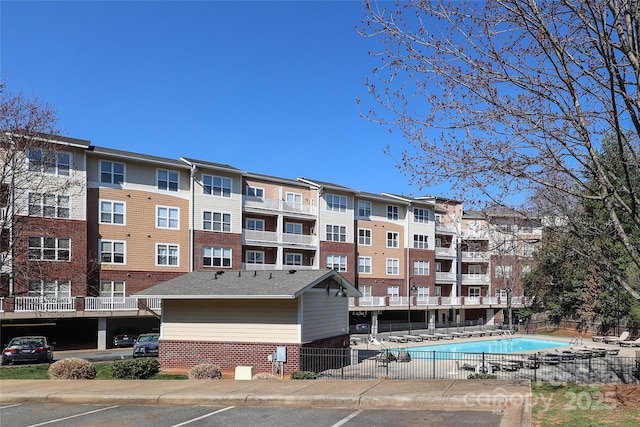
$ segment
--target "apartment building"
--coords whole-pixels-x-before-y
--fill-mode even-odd
[[[430,327],[502,322],[504,312],[525,304],[518,281],[541,233],[539,222],[507,212],[465,213],[461,202],[441,197],[411,197],[390,193],[372,194],[329,182],[300,177],[293,179],[265,175],[210,161],[188,158],[173,159],[94,146],[89,141],[62,137],[51,137],[49,143],[58,148],[47,155],[37,148],[24,153],[12,175],[28,177],[20,182],[4,178],[1,205],[7,221],[3,229],[0,313],[2,339],[25,332],[47,333],[62,346],[108,347],[113,334],[123,330],[148,331],[159,327],[160,301],[131,296],[158,283],[197,270],[270,270],[335,269],[364,294],[349,301],[352,318],[369,320],[375,329],[384,324],[414,323]]]

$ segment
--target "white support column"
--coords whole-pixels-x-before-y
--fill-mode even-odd
[[[371,314],[371,320],[370,333],[373,337],[377,336],[378,328],[378,311],[372,311]]]
[[[495,310],[493,309],[487,309],[486,312],[486,319],[485,324],[488,325],[494,325],[495,323]]]
[[[435,329],[436,323],[437,310],[433,309],[432,310],[428,310],[429,321],[428,328],[431,329]]]
[[[102,317],[98,319],[97,342],[97,349],[102,350],[106,349],[107,341],[107,319]]]

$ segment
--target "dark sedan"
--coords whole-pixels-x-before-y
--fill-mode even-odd
[[[130,347],[134,345],[138,336],[135,334],[119,334],[114,336],[113,341],[113,346],[116,347]]]
[[[46,337],[42,336],[22,336],[20,337],[14,337],[5,347],[2,352],[2,366],[14,362],[44,362],[53,363],[53,343],[49,343]]]
[[[133,357],[157,357],[159,345],[158,346],[159,334],[153,333],[146,334],[141,334],[134,345],[133,350]]]

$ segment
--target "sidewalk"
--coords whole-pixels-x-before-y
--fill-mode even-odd
[[[495,411],[502,414],[501,426],[531,426],[531,413],[532,395],[529,381],[517,380],[291,380],[282,381],[190,380],[61,380],[1,380],[0,385],[0,403],[43,403],[147,405],[159,404],[174,405],[296,406],[343,407],[366,409],[400,409],[468,411]]]

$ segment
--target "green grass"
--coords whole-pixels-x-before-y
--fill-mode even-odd
[[[548,383],[532,383],[532,392],[534,400],[532,411],[533,426],[540,427],[564,426],[571,427],[616,427],[625,426],[634,427],[640,425],[640,409],[621,408],[614,395],[602,387],[579,385],[567,385],[555,386]]]
[[[21,366],[7,366],[0,369],[0,380],[7,379],[35,379],[39,380],[44,379],[49,379],[48,372],[49,364],[39,364],[41,365]],[[110,363],[100,363],[94,365],[96,369],[96,379],[105,380],[113,379],[111,365]],[[173,380],[188,379],[187,375],[177,374],[167,374],[159,373],[149,379]]]

